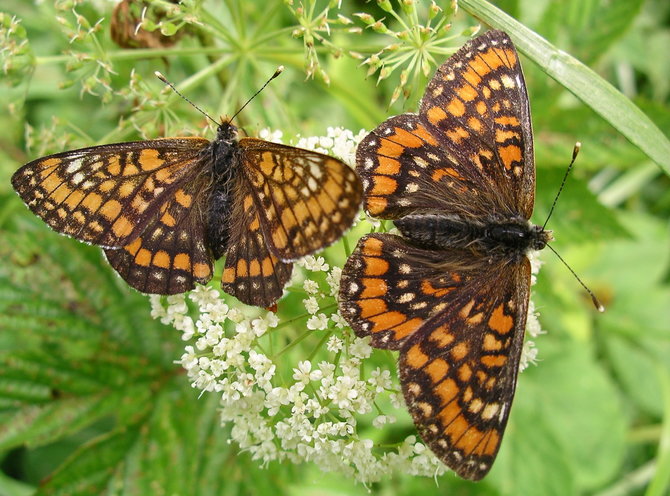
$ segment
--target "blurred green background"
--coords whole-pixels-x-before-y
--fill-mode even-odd
[[[665,0],[541,0],[461,1],[450,30],[425,39],[445,41],[432,46],[415,39],[395,38],[370,18],[397,32],[399,22],[374,1],[310,2],[183,1],[180,9],[165,13],[174,1],[129,2],[129,18],[117,18],[114,41],[110,32],[115,2],[79,1],[32,2],[5,0],[0,8],[1,115],[0,198],[0,494],[368,494],[518,495],[523,494],[668,495],[670,482],[670,143],[670,4]],[[245,109],[237,122],[252,136],[262,128],[282,129],[286,138],[325,134],[326,125],[371,129],[391,115],[413,110],[434,68],[461,45],[479,22],[508,31],[522,54],[533,115],[537,170],[536,223],[543,223],[577,140],[583,149],[549,226],[557,238],[553,245],[601,299],[608,310],[599,316],[574,278],[549,252],[533,292],[545,334],[538,338],[539,364],[522,373],[501,453],[489,476],[477,485],[447,474],[437,481],[401,475],[366,487],[309,465],[272,464],[264,469],[228,443],[217,418],[215,394],[198,399],[175,363],[184,349],[177,333],[150,318],[148,299],[126,287],[101,258],[100,250],[56,235],[24,207],[10,187],[10,175],[21,165],[47,153],[116,141],[208,132],[204,117],[162,87],[152,74],[158,69],[213,117],[233,113],[282,63],[288,70]],[[423,26],[432,15],[429,1],[404,8],[391,0],[395,13]],[[152,31],[134,32],[146,5],[143,26]],[[406,419],[398,425],[411,435],[414,426]],[[454,2],[436,3],[448,14]],[[410,54],[395,68],[396,54]],[[329,262],[341,263],[341,257],[327,253]]]

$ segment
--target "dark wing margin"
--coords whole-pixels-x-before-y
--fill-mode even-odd
[[[327,247],[341,237],[352,224],[358,213],[362,199],[362,188],[356,173],[342,161],[324,154],[252,138],[242,138],[239,142],[242,153],[243,175],[249,183],[261,224],[261,229],[271,254],[284,261],[292,261]]]
[[[261,217],[253,197],[245,180],[238,175],[232,206],[229,243],[226,252],[225,268],[222,277],[222,287],[225,292],[236,297],[245,304],[269,308],[282,296],[284,286],[291,277],[292,264],[281,261],[270,252],[261,230]]]
[[[44,220],[52,229],[80,240],[108,248],[119,248],[135,240],[153,219],[173,192],[202,165],[201,151],[209,145],[208,139],[195,138],[171,138],[104,145],[59,153],[38,159],[19,168],[12,177],[12,185],[31,211]]]

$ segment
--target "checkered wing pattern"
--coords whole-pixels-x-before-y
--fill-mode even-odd
[[[362,141],[357,153],[357,169],[364,185],[366,210],[372,215],[388,219],[394,219],[415,211],[432,210],[474,218],[493,213],[502,215],[519,214],[529,219],[533,209],[535,176],[529,102],[517,53],[508,35],[499,31],[491,31],[467,43],[440,67],[426,89],[418,114],[405,114],[391,118],[374,130]]]
[[[443,296],[463,286],[458,273],[437,273],[434,266],[438,262],[438,252],[414,248],[401,237],[388,234],[373,233],[360,239],[354,251],[348,259],[342,273],[339,299],[341,312],[359,336],[371,336],[371,345],[378,348],[398,350],[429,320],[444,310]]]
[[[231,243],[227,249],[225,267],[222,277],[222,289],[247,304],[268,308],[281,297],[284,286],[291,277],[292,264],[280,260],[271,252],[261,229],[261,215],[246,181],[238,181],[231,219]]]
[[[205,177],[200,176],[187,181],[173,193],[158,209],[158,214],[148,219],[141,234],[130,243],[120,248],[103,250],[110,264],[130,286],[144,293],[171,295],[181,293],[193,289],[196,283],[205,284],[211,279],[213,270],[212,254],[206,245],[204,219],[200,206],[194,205],[199,194],[206,190]]]
[[[492,31],[470,41],[440,67],[428,85],[417,114],[408,113],[388,119],[364,138],[357,152],[357,170],[363,182],[366,210],[375,217],[393,220],[406,238],[385,234],[372,234],[362,238],[342,271],[340,311],[359,336],[370,336],[373,347],[400,350],[399,372],[405,400],[419,432],[436,455],[462,477],[478,481],[489,471],[498,451],[514,394],[528,308],[530,267],[526,252],[544,247],[552,234],[528,223],[534,204],[535,173],[529,103],[518,55],[509,37],[501,31]]]
[[[351,225],[359,210],[362,198],[362,188],[356,173],[344,163],[326,155],[311,151],[282,145],[252,138],[242,138],[239,143],[242,152],[243,174],[246,178],[258,212],[261,230],[272,254],[283,261],[291,261],[324,248],[338,239]]]
[[[41,158],[25,165],[16,171],[12,178],[13,187],[30,209],[56,231],[86,242],[112,248],[124,246],[134,240],[145,228],[149,220],[157,215],[168,198],[198,165],[198,155],[210,142],[200,138],[172,138],[98,146],[70,151]]]
[[[163,139],[98,146],[56,154],[33,161],[20,168],[12,178],[12,184],[29,208],[55,230],[80,240],[102,246],[110,263],[131,286],[145,293],[173,294],[192,289],[195,282],[206,282],[211,278],[212,262],[204,243],[201,210],[196,194],[206,187],[200,174],[203,163],[201,154],[210,142],[201,138],[169,138]]]
[[[527,311],[530,268],[527,258],[513,265],[501,258],[495,260],[492,266],[482,260],[472,260],[472,252],[455,250],[443,251],[421,249],[397,236],[386,234],[372,234],[362,238],[344,268],[340,292],[340,309],[358,336],[371,336],[372,346],[400,350],[399,365],[401,384],[408,408],[423,438],[437,455],[463,478],[480,480],[489,470],[497,453],[507,421],[515,388]]]

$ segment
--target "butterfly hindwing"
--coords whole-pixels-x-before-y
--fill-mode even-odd
[[[351,225],[359,210],[362,196],[361,186],[355,172],[341,161],[324,154],[252,138],[242,138],[239,143],[242,153],[242,170],[250,185],[249,189],[255,201],[261,224],[261,228],[269,249],[276,257],[284,261],[291,261],[324,248],[336,241]]]
[[[442,302],[444,295],[460,287],[462,282],[447,274],[435,271],[435,265],[440,263],[441,253],[415,247],[399,236],[390,234],[374,233],[362,237],[343,268],[339,294],[340,310],[358,336],[371,336],[371,345],[380,348],[400,350],[406,341],[422,327],[428,319],[445,310]]]
[[[169,196],[192,171],[200,165],[198,158],[202,150],[209,145],[209,141],[201,138],[169,138],[98,146],[65,152],[41,158],[25,165],[16,171],[12,178],[13,187],[32,211],[56,231],[86,242],[112,248],[123,246],[136,239]]]
[[[400,380],[407,405],[422,437],[437,456],[462,477],[478,481],[489,471],[498,451],[507,422],[516,386],[518,367],[522,350],[527,313],[530,266],[525,258],[518,267],[501,261],[492,267],[481,266],[469,275],[467,271],[460,276],[467,281],[459,291],[444,296],[443,302],[447,309],[429,321],[405,343],[399,358]],[[448,254],[445,263],[449,264]]]
[[[105,249],[105,254],[110,264],[130,286],[144,293],[159,294],[177,294],[193,289],[196,283],[205,284],[212,278],[213,260],[211,251],[206,243],[203,206],[197,204],[198,194],[202,195],[206,188],[203,184],[204,177],[200,176],[187,181],[170,196],[159,208],[156,215],[149,219],[142,233],[130,243],[118,249]]]
[[[475,257],[467,250],[424,250],[395,235],[375,233],[362,237],[343,270],[340,293],[340,309],[358,336],[371,336],[371,345],[378,348],[400,350],[399,375],[408,408],[423,438],[435,453],[460,475],[470,479],[478,479],[487,473],[498,450],[515,390],[517,369],[522,348],[527,309],[530,266],[525,258],[516,265],[502,258]]]
[[[230,224],[231,240],[226,253],[225,269],[222,276],[222,289],[247,304],[268,308],[281,297],[284,286],[291,277],[292,264],[281,261],[270,251],[261,229],[261,216],[251,193],[244,180],[239,180],[234,192],[234,199]]]

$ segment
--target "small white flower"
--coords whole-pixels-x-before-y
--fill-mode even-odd
[[[386,390],[391,388],[392,384],[390,371],[386,370],[382,370],[378,367],[370,373],[371,377],[370,377],[367,382],[372,385],[376,393],[380,393]]]
[[[278,320],[276,316],[273,312],[269,312],[263,317],[259,317],[252,320],[252,329],[256,337],[260,337],[264,335],[266,331],[270,328],[276,327]]]
[[[391,403],[394,408],[398,409],[402,409],[405,405],[404,398],[402,394],[403,393],[397,392],[396,393],[392,393],[389,397]]]
[[[350,345],[349,350],[352,356],[361,359],[365,359],[369,357],[372,353],[372,349],[369,343],[371,339],[370,335],[363,338],[355,338],[352,344]]]
[[[269,129],[265,128],[260,130],[258,134],[259,138],[265,140],[277,143],[282,143],[283,132],[280,130],[275,130],[273,131]]]
[[[317,370],[311,371],[312,365],[309,360],[299,362],[298,367],[293,369],[293,379],[300,382],[305,383],[312,381],[316,381],[321,379],[322,375],[321,370]]]
[[[329,339],[326,344],[326,346],[327,350],[331,352],[336,353],[342,350],[344,344],[342,340],[337,337],[338,336],[332,335]]]
[[[348,324],[344,318],[339,314],[339,309],[338,311],[330,316],[330,318],[337,328],[342,329],[349,325]]]
[[[309,318],[306,325],[308,329],[313,330],[323,330],[327,328],[328,324],[328,316],[322,313],[313,316]]]
[[[533,340],[526,340],[523,345],[522,352],[520,359],[519,366],[519,370],[520,372],[524,370],[531,364],[535,365],[537,362],[538,350]]]
[[[160,295],[154,295],[149,296],[150,303],[151,307],[151,312],[150,314],[152,318],[158,320],[168,316],[165,308],[163,307]]]
[[[329,269],[329,264],[325,263],[325,259],[321,256],[317,257],[309,255],[296,262],[297,264],[302,266],[306,269],[313,272],[317,272],[322,271],[327,272]]]
[[[193,346],[189,345],[185,347],[185,353],[181,357],[178,363],[180,363],[184,369],[189,370],[194,368],[198,366],[198,357],[195,351]]]
[[[339,267],[333,267],[326,277],[326,280],[330,288],[330,296],[337,296],[339,292],[342,269]]]
[[[309,279],[306,279],[303,284],[303,289],[309,294],[316,295],[319,291],[319,286],[317,282]]]
[[[319,304],[317,300],[314,296],[313,296],[303,300],[303,304],[305,308],[308,313],[313,315],[319,311]]]

